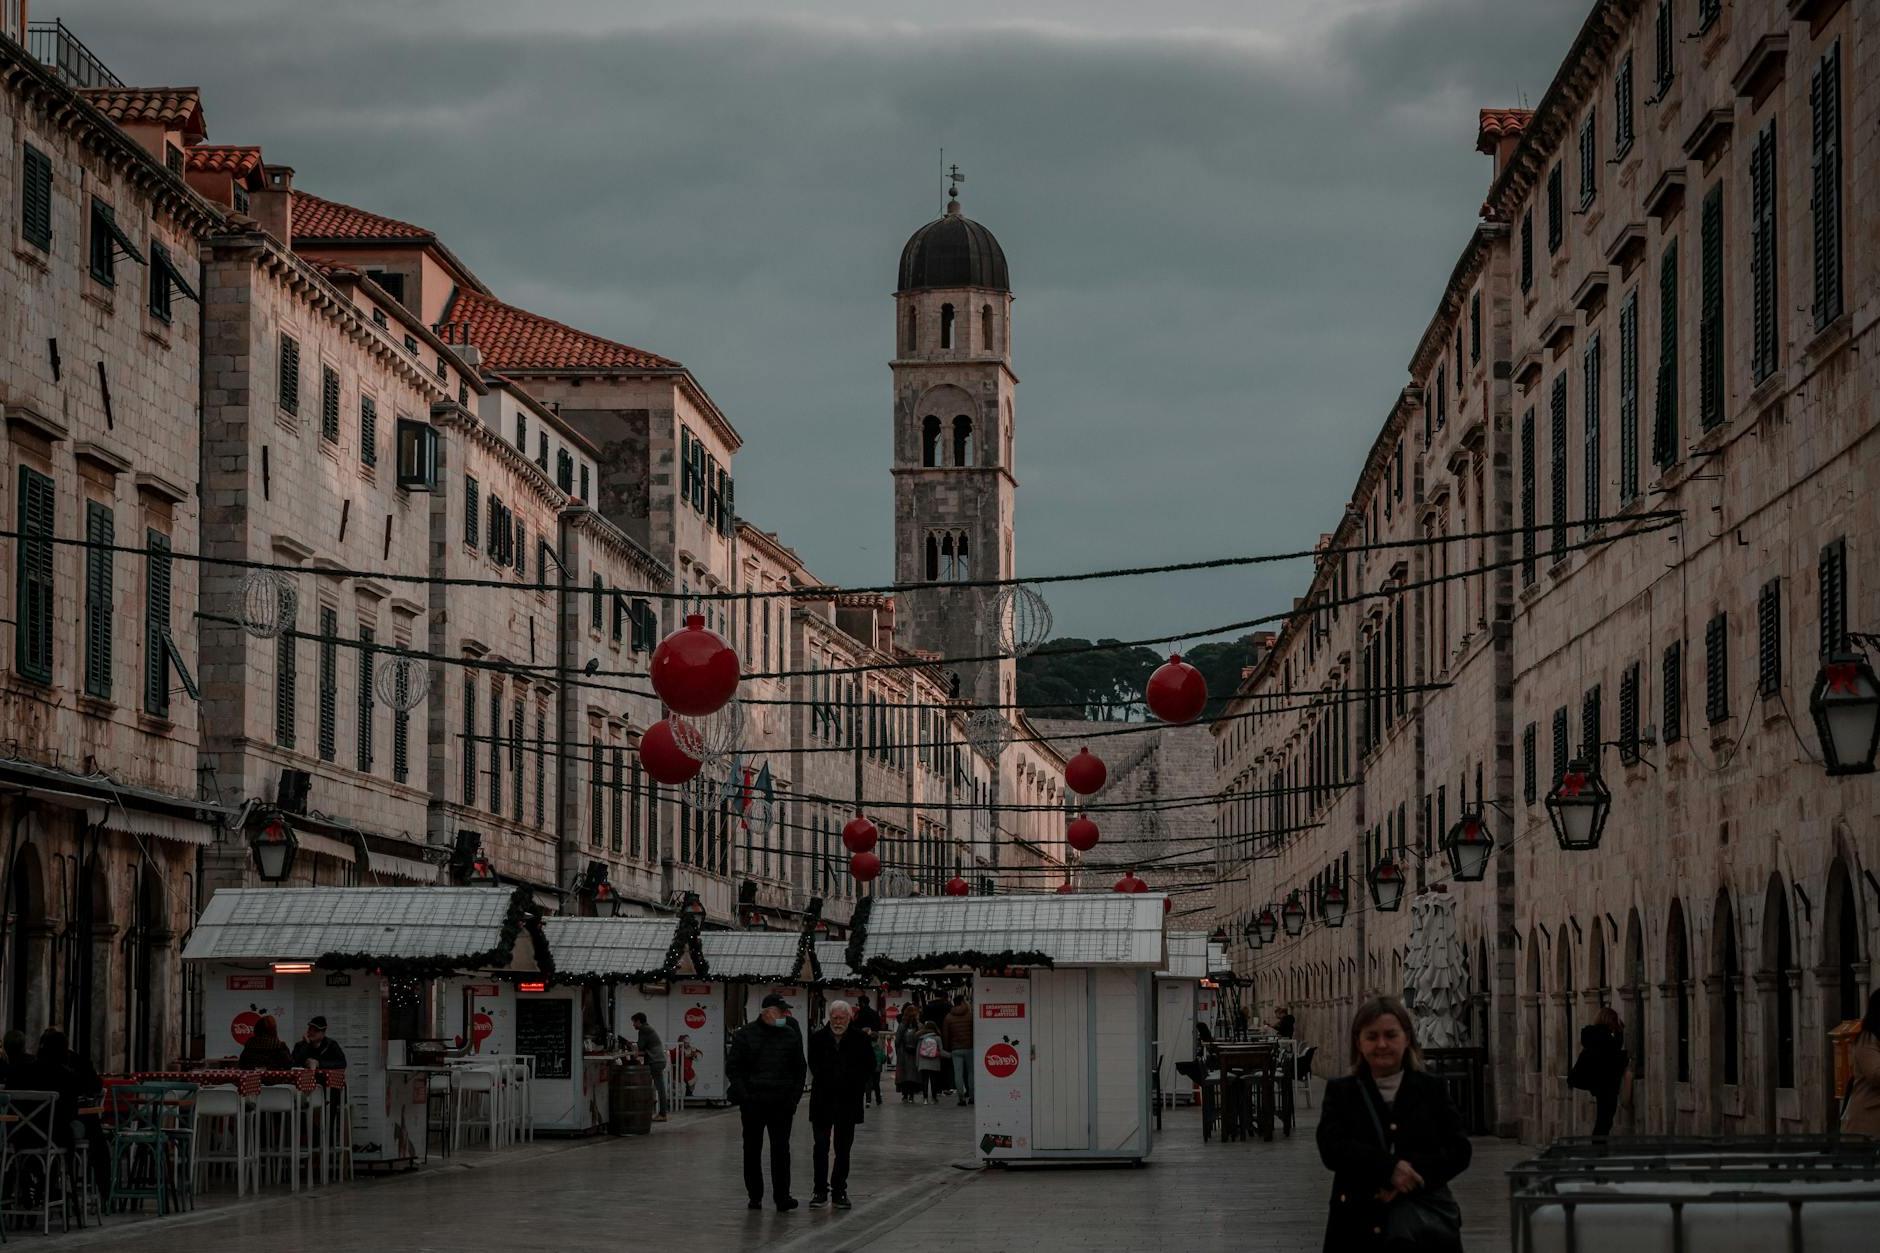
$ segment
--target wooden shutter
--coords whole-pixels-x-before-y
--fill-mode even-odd
[[[1550,789],[1563,775],[1570,761],[1571,753],[1569,741],[1569,719],[1567,707],[1563,705],[1557,708],[1553,716],[1553,733],[1552,754],[1553,766],[1552,777],[1549,783]]]
[[[466,476],[465,482],[464,533],[463,539],[465,544],[474,549],[479,547],[480,508],[478,483],[475,478]]]
[[[1565,370],[1554,379],[1550,401],[1551,449],[1550,519],[1553,551],[1550,560],[1554,562],[1565,560],[1567,543],[1568,475],[1568,383],[1567,374]]]
[[[1529,722],[1525,728],[1523,734],[1524,802],[1531,805],[1536,802],[1538,794],[1537,781],[1537,746],[1538,732],[1536,723]]]
[[[492,674],[490,685],[489,738],[489,813],[500,817],[504,810],[504,764],[502,760],[503,740],[503,711],[502,690],[500,680]]]
[[[50,157],[29,144],[24,144],[23,150],[22,217],[22,235],[26,242],[44,251],[50,252],[52,239],[51,189],[52,169]]]
[[[1662,740],[1667,746],[1681,738],[1682,724],[1682,644],[1679,640],[1667,646],[1663,653],[1661,682],[1662,696]]]
[[[360,404],[360,449],[361,463],[369,468],[377,465],[377,425],[376,404],[371,396],[362,396]]]
[[[512,517],[513,524],[512,565],[518,577],[526,577],[527,527],[520,517]]]
[[[1626,667],[1622,676],[1620,699],[1620,720],[1619,739],[1621,760],[1629,764],[1639,759],[1639,708],[1641,673],[1640,663],[1635,662]]]
[[[1658,97],[1662,98],[1675,75],[1675,55],[1677,39],[1675,27],[1675,0],[1661,0],[1656,16],[1655,31],[1655,82],[1658,89]]]
[[[1818,596],[1819,650],[1823,660],[1848,650],[1846,548],[1845,538],[1838,538],[1822,548],[1818,560]]]
[[[1659,280],[1659,360],[1657,369],[1653,437],[1653,464],[1662,468],[1677,462],[1678,358],[1678,274],[1677,243],[1674,239],[1667,242],[1661,261]]]
[[[1621,309],[1619,324],[1619,406],[1620,498],[1622,505],[1635,500],[1639,494],[1638,417],[1638,341],[1637,330],[1638,292],[1630,292]]]
[[[1481,318],[1481,293],[1477,291],[1471,294],[1469,322],[1470,350],[1470,364],[1480,363],[1482,349]]]
[[[1706,719],[1713,726],[1728,719],[1727,628],[1727,615],[1720,612],[1712,617],[1707,624],[1705,637],[1706,683]]]
[[[1816,329],[1824,328],[1842,314],[1843,308],[1842,266],[1840,44],[1838,39],[1827,50],[1812,73],[1810,90],[1812,173],[1811,204],[1813,254],[1813,316]]]
[[[295,745],[297,733],[297,650],[298,637],[295,633],[295,623],[290,617],[276,639],[275,739],[278,746],[292,749]]]
[[[1622,156],[1630,150],[1634,138],[1633,123],[1633,57],[1629,52],[1622,62],[1615,78],[1614,89],[1615,119],[1615,157]]]
[[[1596,762],[1599,758],[1602,741],[1602,700],[1601,685],[1595,684],[1582,695],[1581,758],[1589,762]]]
[[[1579,204],[1582,211],[1594,202],[1597,192],[1598,172],[1596,112],[1590,108],[1579,130]]]
[[[86,549],[86,617],[85,690],[89,695],[109,700],[112,694],[113,665],[114,565],[115,555],[108,546],[115,543],[114,513],[109,505],[91,500],[87,505],[86,539],[91,546]]]
[[[357,725],[357,769],[363,773],[370,773],[374,765],[374,745],[373,728],[376,706],[374,683],[375,652],[374,648],[375,634],[373,627],[361,624],[359,628],[360,648],[358,652]]]
[[[340,433],[340,402],[341,396],[340,379],[336,370],[322,366],[321,418],[321,433],[324,440],[337,443]]]
[[[589,802],[589,845],[596,849],[601,848],[603,836],[603,779],[602,746],[597,738],[590,741],[589,763],[590,773]]]
[[[680,464],[681,500],[686,503],[692,503],[692,464],[693,442],[689,430],[682,426],[680,430]]]
[[[476,671],[472,670],[464,674],[464,731],[461,749],[461,801],[464,806],[471,807],[476,804],[477,792],[477,703],[478,695]]]
[[[18,532],[15,612],[16,668],[22,676],[44,683],[52,682],[55,601],[53,544],[47,539],[32,539],[27,536],[52,536],[55,528],[55,501],[53,479],[22,465],[19,470]]]
[[[283,334],[279,337],[278,366],[279,407],[287,414],[297,416],[299,404],[299,344],[293,337]]]
[[[1602,513],[1600,402],[1601,396],[1601,339],[1596,333],[1590,337],[1583,353],[1583,455],[1584,463],[1583,502],[1584,516],[1589,524]]]
[[[318,752],[321,761],[335,761],[337,730],[337,645],[334,638],[337,632],[337,610],[331,607],[322,607],[319,612],[318,670],[319,728]]]
[[[395,695],[398,699],[394,709],[393,730],[394,734],[392,775],[395,783],[406,783],[409,776],[409,713],[397,708],[409,697],[408,668],[403,663],[395,673]],[[408,647],[408,641],[397,640],[397,647]]]
[[[1550,256],[1558,251],[1564,239],[1564,210],[1563,165],[1556,163],[1550,172],[1547,184],[1547,243]]]
[[[1533,209],[1529,207],[1523,213],[1520,231],[1520,288],[1524,294],[1532,289],[1534,269]]]
[[[1772,579],[1761,588],[1758,598],[1758,688],[1761,695],[1768,696],[1777,695],[1781,685],[1781,611],[1780,578]]]
[[[1524,412],[1521,429],[1521,454],[1520,484],[1522,579],[1524,585],[1532,584],[1535,577],[1536,446],[1536,411],[1531,407]]]
[[[1706,431],[1723,422],[1725,398],[1724,337],[1723,186],[1718,182],[1704,198],[1701,215],[1701,234],[1700,377],[1700,423]]]
[[[1775,123],[1772,119],[1755,138],[1750,155],[1751,195],[1752,363],[1752,376],[1757,383],[1768,377],[1777,367],[1779,355],[1778,272],[1776,249],[1777,210],[1776,179],[1777,175]]]
[[[535,722],[536,747],[534,777],[534,802],[535,824],[538,829],[543,829],[546,819],[546,760],[548,749],[546,742],[546,713],[538,706]]]
[[[156,717],[167,717],[169,710],[168,682],[170,669],[169,653],[172,583],[172,564],[169,538],[156,531],[147,531],[146,544],[149,550],[146,559],[146,617],[144,651],[145,686],[144,711]]]

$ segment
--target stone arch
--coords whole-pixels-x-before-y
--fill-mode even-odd
[[[1649,1000],[1643,922],[1639,909],[1635,905],[1629,909],[1624,937],[1620,994],[1625,1031],[1634,1078],[1633,1130],[1637,1130],[1643,1090],[1637,1085],[1647,1071],[1645,1022]]]
[[[118,928],[114,925],[110,880],[102,859],[95,853],[89,858],[79,882],[76,948],[76,986],[74,998],[80,1009],[75,1016],[76,1037],[72,1046],[102,1069],[109,1043],[114,941]]]
[[[955,347],[956,331],[956,311],[953,303],[948,302],[941,304],[940,319],[940,349],[949,351]]]
[[[1561,1075],[1565,1074],[1577,1045],[1578,1018],[1575,1001],[1577,980],[1573,963],[1573,942],[1570,927],[1564,920],[1555,934],[1555,975],[1557,982],[1555,993],[1559,1008],[1557,1019],[1558,1031],[1555,1037],[1556,1064],[1561,1067]]]
[[[980,310],[981,350],[987,354],[997,353],[997,347],[992,305],[985,302]]]
[[[942,421],[936,414],[928,414],[921,419],[921,464],[923,468],[933,468],[940,464],[942,432]]]
[[[941,383],[926,388],[916,399],[911,411],[916,416],[915,438],[921,438],[930,420],[943,431],[940,446],[936,448],[935,466],[945,464],[945,424],[955,415],[966,415],[976,422],[980,414],[980,407],[967,390],[957,384]],[[925,465],[924,454],[921,463]]]
[[[1776,1091],[1796,1087],[1796,1002],[1800,973],[1796,964],[1794,936],[1786,886],[1779,871],[1771,874],[1764,897],[1756,979],[1760,1027],[1762,1075],[1760,1090],[1764,1130],[1772,1134],[1777,1131]]]
[[[1544,1012],[1544,991],[1541,958],[1541,941],[1537,930],[1531,929],[1527,940],[1525,1001],[1529,1010],[1528,1035],[1529,1050],[1528,1071],[1539,1074],[1544,1069],[1545,1047]]]
[[[45,874],[39,851],[29,836],[17,849],[7,870],[4,902],[6,914],[4,975],[6,987],[5,1016],[7,1028],[25,1031],[33,1039],[46,1024],[49,1015],[45,998],[51,984],[46,972],[48,931]]]
[[[1590,921],[1590,936],[1587,945],[1586,989],[1592,996],[1594,1010],[1612,1005],[1613,997],[1607,939],[1604,920],[1595,912]]]
[[[1710,958],[1712,977],[1705,981],[1711,1021],[1711,1081],[1713,1089],[1719,1085],[1738,1086],[1742,1081],[1742,954],[1736,923],[1736,911],[1727,886],[1719,889],[1714,906]]]
[[[956,467],[968,467],[975,464],[974,447],[974,425],[973,418],[964,412],[953,417],[951,427],[951,464]]]
[[[1680,899],[1673,898],[1668,915],[1666,931],[1666,992],[1671,1001],[1667,1034],[1667,1083],[1689,1083],[1692,1075],[1691,1039],[1692,1035],[1691,972],[1689,936]],[[1667,1122],[1675,1105],[1667,1105]]]
[[[1825,898],[1820,961],[1824,969],[1830,1024],[1861,1017],[1865,1009],[1860,996],[1868,964],[1862,944],[1863,929],[1853,873],[1844,853],[1838,853],[1829,866]]]
[[[125,1052],[128,1071],[160,1067],[166,1058],[166,1042],[169,1037],[170,985],[172,934],[167,887],[160,869],[147,855],[139,858],[133,868],[130,924],[125,939]]]

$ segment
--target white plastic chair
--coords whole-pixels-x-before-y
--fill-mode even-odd
[[[260,1179],[268,1174],[269,1164],[276,1161],[285,1165],[291,1192],[299,1191],[301,1170],[312,1166],[303,1141],[304,1094],[290,1084],[262,1086],[255,1103],[257,1130],[255,1154],[258,1192]]]
[[[234,1085],[214,1085],[199,1089],[194,1118],[194,1162],[196,1191],[202,1191],[205,1177],[211,1167],[233,1166],[238,1198],[244,1196],[252,1185],[257,1165],[251,1108]]]
[[[481,1126],[487,1131],[489,1147],[493,1150],[501,1147],[504,1133],[503,1088],[497,1067],[480,1066],[460,1067],[457,1073],[457,1100],[453,1136],[454,1147],[460,1151],[463,1146],[466,1119],[470,1122],[472,1131]]]
[[[530,1055],[518,1055],[511,1060],[506,1071],[512,1095],[510,1125],[511,1139],[519,1141],[530,1141],[534,1140],[533,1087],[534,1056]]]

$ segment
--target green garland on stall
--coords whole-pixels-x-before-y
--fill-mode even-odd
[[[899,980],[921,973],[963,968],[975,971],[990,971],[1017,968],[1052,968],[1054,964],[1050,956],[1038,951],[1006,950],[991,953],[975,950],[961,950],[926,955],[913,961],[902,962],[879,956],[863,962],[862,956],[868,921],[874,897],[860,900],[851,922],[851,935],[845,955],[852,971],[884,980]]]
[[[332,970],[360,969],[377,971],[392,976],[435,978],[466,972],[496,971],[495,977],[505,977],[500,968],[512,960],[518,940],[526,928],[534,944],[541,971],[528,977],[553,977],[553,963],[539,919],[528,910],[529,898],[526,888],[516,887],[513,892],[499,931],[497,945],[483,952],[461,955],[435,955],[420,957],[390,957],[369,952],[328,952],[315,959],[316,967]]]
[[[659,968],[634,972],[613,972],[594,974],[556,974],[554,983],[566,986],[602,986],[610,984],[641,984],[668,981],[681,977],[708,978],[708,968],[700,939],[701,928],[699,920],[695,915],[682,912],[677,915],[674,935]],[[691,956],[695,974],[691,976],[680,976],[678,969],[681,958]]]

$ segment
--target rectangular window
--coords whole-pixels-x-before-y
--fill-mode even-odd
[[[1619,349],[1620,353],[1618,386],[1619,412],[1620,502],[1624,506],[1639,497],[1638,417],[1638,294],[1635,288],[1627,297],[1621,308],[1619,320]]]
[[[86,550],[86,649],[84,662],[85,690],[88,695],[108,700],[112,694],[113,640],[112,630],[113,606],[114,554],[108,546],[115,543],[114,514],[110,505],[95,501],[87,501],[86,538],[90,546]]]
[[[1553,716],[1552,771],[1549,787],[1558,782],[1564,774],[1572,756],[1569,740],[1569,716],[1567,707],[1563,705],[1556,709]]]
[[[478,689],[476,684],[477,676],[475,670],[467,670],[464,675],[464,729],[461,748],[461,802],[466,807],[474,807],[477,799],[477,750],[476,746]]]
[[[1524,210],[1520,230],[1520,255],[1519,268],[1520,289],[1524,294],[1531,291],[1534,277],[1534,249],[1533,210],[1531,206]]]
[[[509,725],[509,743],[510,767],[513,778],[512,799],[512,819],[519,824],[523,821],[525,800],[524,785],[524,755],[525,715],[524,702],[519,695],[512,707],[512,715]]]
[[[1723,186],[1718,182],[1704,198],[1701,214],[1701,284],[1699,364],[1700,382],[1700,424],[1707,431],[1722,423],[1725,416],[1725,334],[1723,203]]]
[[[1639,761],[1639,712],[1641,668],[1637,661],[1627,666],[1622,675],[1620,697],[1619,751],[1622,762],[1629,764]]]
[[[1757,134],[1750,154],[1751,200],[1750,257],[1752,302],[1752,378],[1759,383],[1777,370],[1780,353],[1779,337],[1777,234],[1777,177],[1775,123],[1773,119]]]
[[[513,537],[510,554],[512,568],[520,579],[526,576],[527,533],[525,524],[521,518],[512,514]]]
[[[546,742],[546,712],[538,706],[535,722],[535,736],[534,805],[535,825],[538,830],[546,828],[546,760],[549,754],[549,747]]]
[[[590,467],[585,463],[581,463],[579,470],[579,486],[578,499],[585,501],[590,500]]]
[[[1698,0],[1698,33],[1704,33],[1719,20],[1722,12],[1723,0]]]
[[[557,449],[557,485],[564,494],[572,496],[574,487],[573,458],[566,449]]]
[[[1579,208],[1583,213],[1595,202],[1598,182],[1598,168],[1596,110],[1589,110],[1580,127],[1578,147],[1579,151]]]
[[[373,726],[376,710],[376,702],[374,686],[375,632],[371,626],[361,623],[358,629],[360,648],[358,652],[357,724],[356,733],[356,766],[361,773],[370,773],[374,767],[374,745]]]
[[[1837,39],[1820,59],[1811,78],[1811,184],[1813,317],[1815,327],[1820,330],[1840,316],[1843,310],[1842,252],[1843,220],[1842,216],[1840,43]]]
[[[589,840],[591,848],[600,849],[603,839],[603,774],[602,745],[598,739],[591,739],[590,744],[589,762],[590,774],[589,803]]]
[[[290,615],[276,639],[275,711],[275,738],[278,746],[291,749],[297,745],[297,638],[294,619]]]
[[[1729,718],[1728,682],[1727,613],[1719,612],[1707,622],[1705,635],[1706,689],[1706,720],[1709,725],[1716,726]]]
[[[615,854],[623,853],[624,823],[624,750],[618,746],[611,749],[611,768],[609,808],[610,851]]]
[[[278,401],[281,410],[291,416],[298,416],[300,380],[299,381],[300,351],[298,341],[291,336],[282,333],[279,338],[277,359]]]
[[[362,395],[360,402],[360,427],[359,431],[361,464],[366,467],[375,467],[378,459],[377,448],[377,420],[375,400],[371,397]]]
[[[603,611],[605,599],[604,583],[600,575],[596,574],[592,576],[591,593],[591,628],[596,631],[601,630],[603,625]]]
[[[1838,538],[1821,549],[1818,561],[1818,587],[1819,649],[1822,661],[1848,651],[1847,603],[1847,567],[1845,538]]]
[[[1535,445],[1536,435],[1535,410],[1531,407],[1524,413],[1521,430],[1521,459],[1520,482],[1522,577],[1524,586],[1533,583],[1535,576],[1535,514],[1537,498],[1536,483],[1537,458]]]
[[[502,816],[504,807],[503,800],[504,767],[502,757],[504,747],[502,690],[500,680],[493,675],[490,681],[489,738],[489,812],[495,816]]]
[[[1446,424],[1447,412],[1447,383],[1445,367],[1439,366],[1436,377],[1435,418],[1435,426],[1438,430],[1443,429]]]
[[[409,776],[409,738],[410,716],[405,707],[410,698],[409,681],[409,668],[402,657],[394,674],[394,694],[396,698],[393,719],[393,753],[392,776],[395,783],[407,783]],[[402,648],[409,647],[409,639],[396,640],[396,646]]]
[[[1551,448],[1550,519],[1553,549],[1552,561],[1565,560],[1567,543],[1568,475],[1568,379],[1564,371],[1554,379],[1550,400]]]
[[[93,197],[91,204],[90,233],[90,271],[93,278],[108,286],[115,286],[115,258],[117,249],[114,237],[115,225],[115,211],[112,207]]]
[[[1589,340],[1583,352],[1583,450],[1584,466],[1583,499],[1584,517],[1589,522],[1602,516],[1602,503],[1600,406],[1601,390],[1601,338],[1595,333]]]
[[[22,236],[27,243],[45,252],[50,252],[52,240],[52,222],[51,199],[52,165],[48,156],[28,143],[23,148],[22,211]]]
[[[337,648],[334,638],[337,631],[337,611],[330,607],[321,607],[318,617],[320,639],[317,644],[319,709],[318,748],[320,760],[330,762],[335,760],[337,720]]]
[[[1675,10],[1675,0],[1661,0],[1656,16],[1655,31],[1655,82],[1658,97],[1663,98],[1675,76],[1675,55],[1678,38],[1676,29]]]
[[[1659,360],[1657,368],[1652,456],[1654,465],[1663,468],[1673,465],[1678,461],[1678,278],[1677,245],[1675,239],[1667,242],[1661,261],[1659,289]]]
[[[1600,684],[1595,684],[1582,695],[1581,759],[1591,763],[1598,761],[1602,742],[1602,693]]]
[[[649,601],[643,598],[634,598],[631,603],[630,620],[632,624],[631,641],[631,650],[635,652],[652,651],[657,630],[657,621]]]
[[[1633,57],[1629,52],[1621,63],[1615,75],[1614,86],[1615,129],[1614,136],[1615,159],[1622,158],[1630,149],[1634,140],[1634,116]]]
[[[1537,748],[1538,732],[1536,723],[1529,722],[1523,730],[1523,792],[1525,804],[1532,805],[1536,803],[1538,794],[1537,779]]]
[[[150,529],[146,536],[146,616],[144,637],[144,668],[145,674],[144,711],[154,717],[168,717],[170,707],[169,694],[172,569],[169,537]]]
[[[54,548],[50,538],[55,532],[54,480],[23,465],[19,470],[18,531],[15,612],[16,669],[22,676],[43,683],[52,682],[55,613]]]
[[[692,476],[693,442],[689,429],[682,426],[680,430],[680,467],[681,501],[688,504],[692,503]]]
[[[321,435],[324,440],[331,443],[337,443],[340,433],[340,402],[341,398],[340,377],[335,369],[322,365],[321,415]]]
[[[634,859],[639,859],[642,851],[642,801],[643,789],[641,768],[636,757],[631,769],[630,782],[627,795],[628,839],[627,854]]]
[[[526,411],[518,410],[515,416],[515,446],[526,455],[527,449],[527,436],[528,432],[527,421],[528,416]]]
[[[1667,646],[1663,654],[1661,679],[1662,699],[1662,741],[1668,746],[1682,737],[1682,642],[1674,642]]]
[[[538,431],[538,440],[536,462],[539,468],[545,472],[548,470],[549,452],[549,443],[547,431]]]
[[[1471,365],[1477,364],[1481,361],[1482,347],[1481,292],[1477,291],[1471,294],[1470,302],[1469,329],[1470,361]]]
[[[169,253],[163,244],[153,239],[150,244],[151,256],[147,279],[147,302],[150,314],[167,325],[173,321]]]
[[[1557,163],[1549,173],[1547,184],[1547,246],[1550,257],[1557,253],[1564,239],[1564,200],[1563,165]]]
[[[480,505],[478,481],[473,477],[465,476],[465,488],[463,526],[463,543],[473,549],[480,547]]]
[[[1758,599],[1758,690],[1762,696],[1775,696],[1781,691],[1781,609],[1780,578],[1772,579],[1761,588]]]

